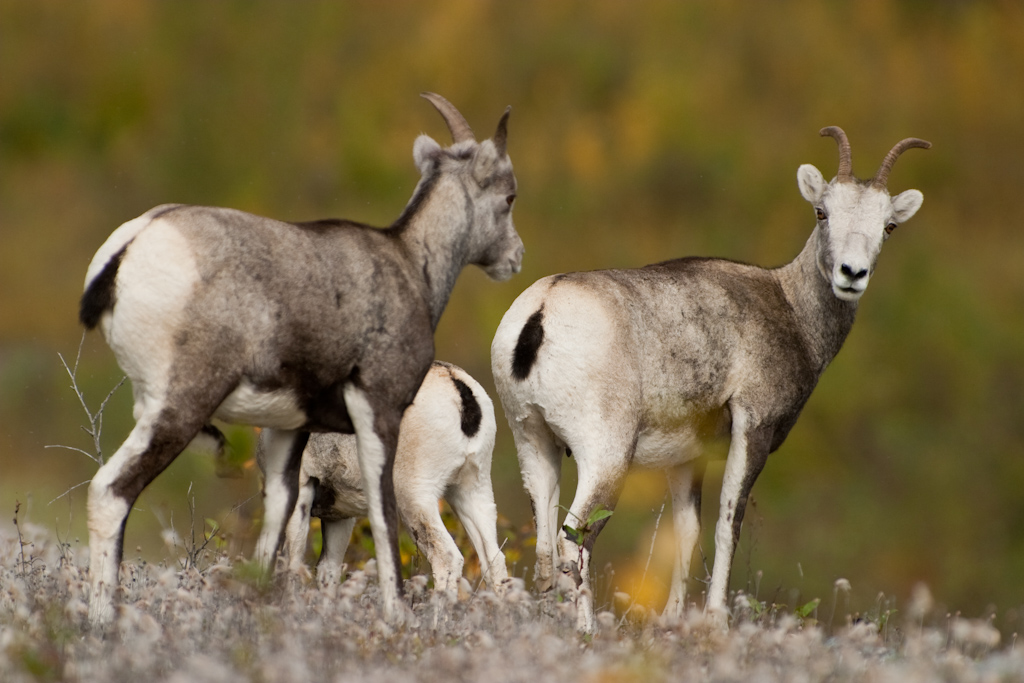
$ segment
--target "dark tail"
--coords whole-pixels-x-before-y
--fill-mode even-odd
[[[115,302],[115,282],[118,269],[127,245],[124,246],[107,263],[99,275],[89,283],[80,301],[79,321],[89,330],[94,329],[105,312],[113,309]]]
[[[462,431],[466,436],[471,438],[478,433],[482,419],[482,409],[471,388],[464,382],[452,375],[451,379],[459,393],[461,402],[461,427]]]
[[[544,339],[543,320],[543,307],[531,315],[522,329],[515,348],[512,361],[512,376],[518,381],[524,380],[529,374],[536,360],[538,351]]]

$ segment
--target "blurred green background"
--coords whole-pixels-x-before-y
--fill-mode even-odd
[[[117,225],[162,202],[213,203],[296,221],[338,215],[384,226],[399,215],[417,180],[410,149],[420,131],[449,143],[442,120],[417,93],[439,91],[459,107],[481,138],[490,135],[505,105],[513,105],[508,146],[521,184],[514,218],[528,250],[520,276],[493,284],[476,268],[463,273],[437,334],[438,357],[462,365],[490,390],[489,343],[502,314],[524,288],[542,275],[570,270],[634,266],[695,253],[779,266],[797,254],[813,227],[813,213],[796,189],[795,171],[804,162],[835,174],[836,145],[817,136],[822,125],[841,125],[852,139],[855,173],[870,177],[891,145],[907,135],[929,139],[934,149],[907,153],[896,165],[889,188],[923,190],[924,208],[889,241],[846,346],[824,376],[787,443],[772,457],[757,485],[734,568],[733,586],[790,605],[818,596],[830,604],[836,578],[851,581],[850,609],[868,612],[882,593],[901,601],[923,580],[949,609],[975,616],[996,612],[999,626],[1016,632],[1024,618],[1024,17],[1021,3],[926,0],[842,2],[289,2],[0,2],[0,509],[46,527],[77,547],[85,546],[85,487],[50,501],[91,476],[96,466],[81,453],[44,447],[57,443],[89,450],[82,411],[57,354],[73,362],[80,338],[76,305],[92,253]],[[217,519],[238,551],[247,552],[258,502],[258,479],[250,467],[242,479],[219,479],[209,455],[188,452],[141,497],[127,527],[126,556],[174,561],[159,532],[171,528],[188,542],[192,498],[196,530]],[[659,608],[668,581],[671,520],[660,475],[634,476],[597,546],[598,600],[618,588]],[[511,440],[501,413],[493,472],[499,509],[516,529],[531,522]],[[77,378],[92,409],[122,376],[99,335],[88,335]],[[132,426],[129,390],[117,391],[105,411],[103,449],[111,454]],[[710,560],[721,464],[711,469],[705,494],[703,551]],[[230,433],[241,457],[252,445],[250,430]],[[522,576],[533,562],[528,547],[512,568]],[[570,499],[573,465],[568,464],[562,498]]]

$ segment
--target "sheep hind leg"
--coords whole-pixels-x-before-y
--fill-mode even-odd
[[[573,450],[578,470],[578,482],[576,494],[565,520],[565,526],[575,530],[576,540],[570,538],[566,531],[559,538],[560,560],[559,569],[562,576],[575,583],[577,589],[577,629],[585,634],[596,631],[592,588],[590,560],[593,547],[599,534],[609,519],[608,514],[594,520],[595,513],[601,510],[612,512],[618,500],[628,469],[626,458],[627,448],[605,448],[602,452],[595,448],[582,447]]]
[[[544,592],[554,588],[557,560],[561,462],[565,450],[558,446],[549,428],[537,415],[520,421],[510,420],[524,486],[530,498],[536,529],[536,563],[534,577],[534,589]]]
[[[182,411],[150,401],[138,413],[140,418],[126,440],[111,458],[100,467],[89,486],[87,510],[90,545],[90,572],[91,588],[89,618],[93,624],[109,623],[113,613],[113,604],[119,582],[118,575],[123,553],[124,531],[130,509],[144,488],[166,468],[200,431],[209,416],[193,410]],[[195,406],[182,402],[191,409]]]
[[[497,512],[489,473],[473,468],[472,472],[461,481],[448,493],[447,499],[466,531],[480,560],[482,573],[493,592],[501,592],[505,589],[508,578],[508,573],[504,555],[497,541]]]
[[[440,514],[437,500],[431,497],[426,500],[409,500],[403,495],[403,503],[400,507],[401,516],[409,530],[417,546],[430,563],[435,589],[449,593],[457,593],[464,564],[464,559],[458,547],[444,525]]]

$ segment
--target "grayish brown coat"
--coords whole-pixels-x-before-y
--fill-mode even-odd
[[[265,515],[255,557],[267,567],[273,562],[297,494],[300,455],[311,431],[355,432],[378,558],[386,618],[399,618],[400,576],[397,571],[397,518],[391,474],[402,412],[411,402],[434,356],[433,333],[460,270],[472,262],[502,280],[519,271],[523,248],[510,216],[517,185],[506,150],[507,110],[493,140],[477,143],[463,117],[441,96],[425,94],[447,121],[456,143],[446,150],[424,134],[417,139],[412,153],[422,176],[406,209],[391,227],[379,229],[344,220],[286,223],[230,209],[174,205],[159,207],[119,227],[98,251],[88,270],[80,317],[87,327],[99,326],[133,385],[136,425],[126,441],[93,478],[88,496],[92,620],[108,621],[118,578],[125,520],[136,497],[213,418],[276,428],[266,447]]]
[[[849,174],[849,147],[842,130],[829,128],[821,132],[836,137],[847,169],[829,184],[813,166],[803,165],[797,174],[801,193],[815,208],[818,223],[795,261],[772,270],[721,259],[684,258],[638,269],[571,273],[543,278],[522,293],[502,319],[492,345],[492,369],[499,397],[514,435],[524,481],[533,504],[538,533],[536,579],[541,588],[552,588],[559,574],[574,578],[578,589],[578,628],[591,631],[595,624],[589,586],[589,557],[595,538],[609,518],[586,524],[598,506],[613,510],[628,470],[635,467],[663,469],[669,477],[678,547],[667,614],[682,615],[690,560],[698,537],[703,447],[709,439],[731,437],[716,531],[716,555],[706,608],[724,616],[730,567],[748,495],[770,452],[782,445],[820,376],[844,342],[882,245],[896,224],[911,218],[923,200],[915,189],[890,198],[884,183],[896,155],[891,153],[873,182],[860,183]],[[565,524],[587,530],[582,548],[558,532],[559,479],[562,453],[575,457],[580,481]],[[923,144],[902,141],[893,152]]]

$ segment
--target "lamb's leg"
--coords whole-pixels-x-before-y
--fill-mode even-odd
[[[351,517],[346,519],[328,521],[321,519],[322,541],[322,547],[320,557],[317,564],[317,581],[322,588],[338,583],[341,579],[345,553],[350,542],[356,519]]]
[[[287,561],[289,571],[299,573],[306,571],[306,565],[305,561],[310,522],[311,510],[315,492],[315,484],[301,473],[297,498],[286,528],[283,553]]]
[[[448,592],[457,591],[464,564],[464,559],[458,547],[445,527],[439,511],[438,501],[426,490],[427,498],[409,498],[411,491],[403,490],[403,498],[400,505],[401,515],[417,546],[424,554],[430,564],[436,590]]]
[[[123,535],[130,509],[143,489],[172,462],[196,435],[208,418],[208,414],[201,415],[192,409],[181,410],[151,401],[137,412],[139,418],[128,438],[111,458],[101,466],[90,483],[87,506],[90,547],[90,569],[91,589],[89,617],[93,623],[107,623],[111,618],[114,597],[118,587],[118,574],[123,552]]]
[[[264,568],[272,570],[279,551],[283,544],[286,525],[293,512],[298,495],[301,457],[310,433],[288,430],[265,429],[263,435],[264,457],[264,521],[256,547],[255,558]]]
[[[672,499],[673,519],[676,538],[675,558],[671,590],[664,612],[666,616],[678,618],[683,616],[685,609],[686,583],[693,554],[700,536],[701,491],[706,462],[703,458],[668,470],[668,481]]]
[[[727,596],[732,561],[740,535],[741,527],[749,494],[756,479],[763,468],[769,452],[771,431],[763,426],[750,424],[749,414],[742,406],[730,405],[732,416],[732,429],[731,442],[725,468],[720,501],[720,511],[715,534],[715,558],[705,611],[725,627],[727,623]]]
[[[370,524],[375,544],[379,583],[385,620],[395,624],[402,615],[400,600],[402,590],[398,544],[398,518],[393,479],[393,471],[402,411],[379,401],[374,402],[366,391],[350,383],[344,387],[344,399],[357,436],[357,450],[367,501]]]
[[[538,591],[546,591],[554,588],[557,549],[560,488],[561,460],[564,451],[557,446],[547,426],[536,415],[522,422],[510,421],[517,452],[524,486],[530,498],[536,525],[536,562],[534,585]]]
[[[485,469],[474,465],[465,468],[446,498],[463,525],[480,559],[482,572],[492,590],[498,592],[504,590],[508,575],[505,557],[498,544],[496,536],[497,522],[497,512],[495,504],[489,466]]]

